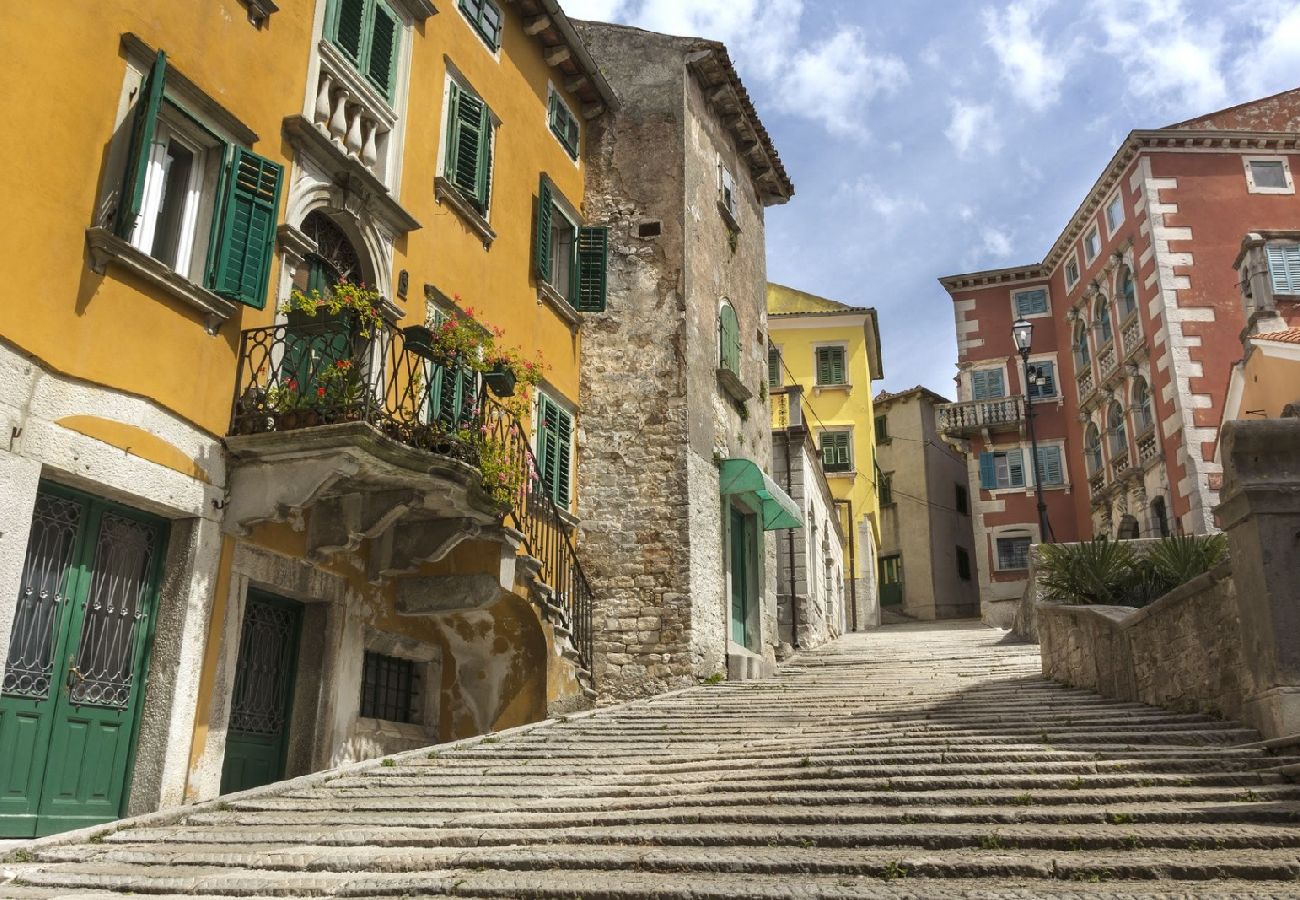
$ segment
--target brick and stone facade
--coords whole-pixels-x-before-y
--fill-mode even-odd
[[[1011,323],[1023,313],[1035,324],[1030,365],[1050,372],[1032,406],[1039,444],[1060,448],[1060,477],[1044,485],[1052,538],[1062,542],[1102,535],[1129,537],[1211,532],[1223,474],[1215,455],[1231,363],[1241,355],[1239,335],[1245,325],[1235,263],[1247,235],[1263,230],[1296,228],[1300,221],[1292,172],[1300,161],[1295,124],[1300,115],[1299,89],[1158,130],[1134,131],[1125,139],[1041,264],[941,278],[953,301],[958,342],[958,404],[940,412],[942,427],[967,450],[972,488],[980,483],[980,454],[1021,454],[1025,473],[1017,483],[979,490],[974,502],[985,619],[1005,625],[1025,585],[1025,570],[999,550],[998,541],[1043,540],[1037,520],[1023,398],[1022,366],[1012,341]],[[987,391],[996,381],[1000,395]]]
[[[655,34],[621,26],[587,23],[577,28],[619,98],[619,111],[589,124],[590,159],[585,202],[588,219],[610,226],[608,306],[604,313],[587,314],[583,327],[582,416],[577,474],[584,561],[597,593],[595,679],[603,698],[651,694],[729,670],[733,676],[759,673],[770,666],[776,641],[775,560],[771,538],[758,531],[751,576],[755,606],[747,648],[731,640],[726,502],[720,493],[719,461],[744,457],[770,471],[770,432],[760,395],[766,356],[764,206],[787,201],[793,190],[722,45],[708,41]],[[720,374],[719,321],[725,303],[734,310],[739,328],[738,378]]]

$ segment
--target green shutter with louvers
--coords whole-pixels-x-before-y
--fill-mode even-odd
[[[543,485],[548,496],[559,506],[567,509],[570,499],[570,482],[572,418],[553,401],[544,396],[539,396],[540,406],[539,439],[539,465],[542,471]]]
[[[276,220],[283,172],[280,165],[236,146],[226,178],[227,190],[222,206],[222,223],[211,287],[217,294],[259,309],[263,308],[269,279]]]
[[[552,269],[551,246],[553,206],[552,189],[544,177],[540,179],[535,224],[534,261],[536,274],[539,281],[550,282]]]
[[[116,218],[116,233],[123,238],[129,240],[135,228],[141,209],[145,179],[164,90],[166,63],[166,53],[160,50],[156,56],[150,72],[142,82],[135,108],[126,168]]]
[[[332,19],[331,40],[355,65],[360,65],[362,57],[366,20],[366,0],[335,0],[334,13]]]
[[[491,143],[490,112],[482,100],[462,89],[453,82],[450,95],[449,124],[450,131],[446,175],[474,204],[482,212],[486,212],[490,193]]]
[[[392,100],[400,37],[399,23],[395,15],[382,3],[375,2],[373,9],[370,27],[370,40],[368,44],[366,66],[366,74],[372,84],[380,90],[386,98]]]
[[[576,308],[582,312],[602,312],[606,310],[607,294],[608,245],[608,227],[579,227],[577,239],[577,281]]]
[[[571,417],[565,412],[556,407],[556,464],[554,481],[555,485],[554,500],[561,508],[568,509],[570,502],[570,480],[572,425]]]
[[[738,321],[734,308],[729,304],[725,304],[721,307],[719,322],[719,366],[739,375],[739,328]]]
[[[989,490],[997,489],[995,457],[994,453],[985,451],[981,453],[979,458],[980,476],[980,485],[982,489]]]
[[[781,385],[781,361],[779,349],[775,347],[769,347],[768,356],[768,381],[769,387],[777,387]]]
[[[842,347],[822,347],[817,349],[816,355],[817,367],[817,384],[846,384],[844,351]]]

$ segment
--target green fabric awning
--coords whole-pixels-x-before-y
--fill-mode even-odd
[[[751,460],[744,458],[728,458],[721,461],[721,495],[741,495],[760,511],[763,530],[767,531],[803,527],[802,513],[798,505],[768,476]]]

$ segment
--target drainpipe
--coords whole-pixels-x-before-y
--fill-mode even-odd
[[[851,620],[851,630],[856,632],[858,629],[856,599],[856,554],[855,531],[853,517],[853,508],[851,499],[836,501],[837,505],[841,503],[845,504],[847,511],[847,530],[849,541],[849,585]]]
[[[790,446],[792,433],[797,427],[801,434],[801,447],[806,440],[806,428],[803,421],[802,410],[802,386],[795,384],[787,388],[788,423],[785,440],[786,490],[788,494],[792,493],[793,473]],[[794,528],[787,529],[787,540],[789,563],[789,571],[788,575],[791,610],[792,636],[792,647],[798,649],[800,645],[798,632],[799,608],[796,592],[796,546]]]

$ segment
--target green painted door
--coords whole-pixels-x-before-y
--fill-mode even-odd
[[[155,617],[160,566],[165,547],[167,524],[156,518],[61,487],[43,484],[37,497],[0,697],[0,790],[0,837],[27,837],[44,835],[118,819],[124,810]]]
[[[753,536],[753,517],[745,514],[733,506],[729,507],[730,523],[731,627],[731,640],[743,646],[749,646],[749,617],[753,579],[751,567]]]
[[[899,556],[880,557],[880,601],[883,606],[901,605],[903,600],[903,575],[901,559]]]
[[[224,757],[221,790],[223,794],[247,789],[280,780],[284,777],[286,754],[302,614],[301,604],[259,591],[250,591],[246,602]]]

